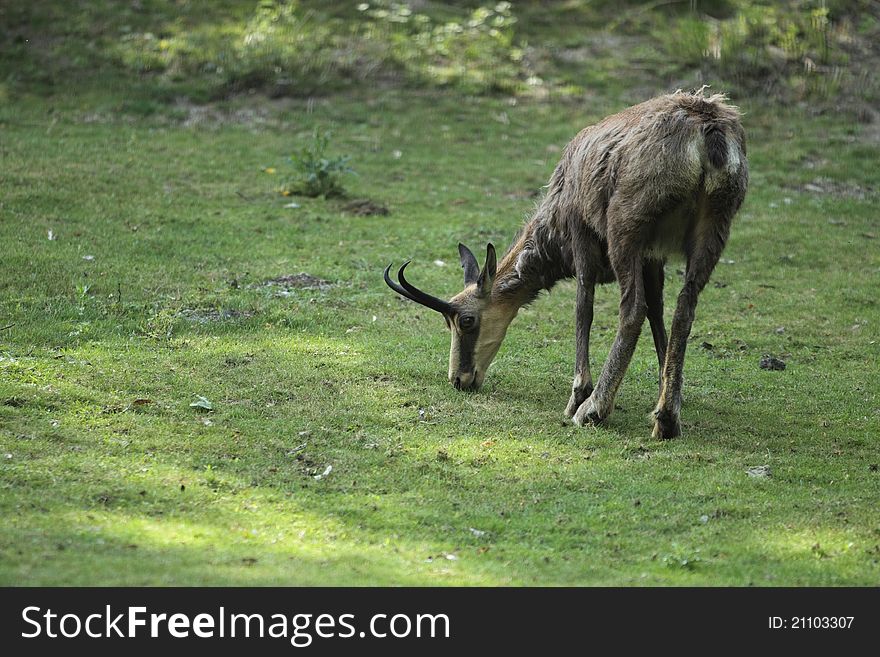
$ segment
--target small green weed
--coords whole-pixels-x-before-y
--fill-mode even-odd
[[[285,186],[284,191],[303,196],[331,198],[345,196],[345,190],[340,179],[342,175],[356,173],[348,164],[350,157],[346,155],[334,157],[328,156],[326,152],[331,136],[329,132],[314,131],[312,144],[291,155],[290,159],[295,169],[294,174]]]

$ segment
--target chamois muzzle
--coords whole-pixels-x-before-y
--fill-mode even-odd
[[[476,370],[472,371],[455,373],[449,377],[450,382],[456,390],[473,391],[479,389],[480,385],[477,381],[476,376]]]
[[[392,290],[405,297],[440,313],[448,317],[452,317],[455,313],[453,307],[447,302],[424,292],[420,290],[407,281],[404,275],[404,270],[411,261],[406,261],[399,269],[397,275],[399,283],[392,280],[389,274],[392,264],[389,264],[384,271],[384,279],[386,283]]]

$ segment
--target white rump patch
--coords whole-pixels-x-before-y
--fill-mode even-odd
[[[711,193],[723,185],[730,176],[735,175],[740,169],[742,160],[739,145],[727,135],[725,137],[727,145],[726,166],[722,169],[715,169],[711,165],[707,166],[707,171],[705,181],[705,189],[707,193]]]
[[[739,147],[734,140],[731,140],[728,136],[727,141],[727,170],[730,174],[734,174],[739,170],[741,162]]]
[[[690,173],[697,179],[703,166],[704,152],[704,146],[702,137],[695,137],[687,144],[686,155],[686,162]]]

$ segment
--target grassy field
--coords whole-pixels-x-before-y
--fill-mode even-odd
[[[445,381],[448,335],[437,314],[397,298],[380,279],[385,264],[412,258],[411,281],[436,294],[450,297],[461,288],[456,243],[505,248],[535,202],[565,143],[583,126],[665,87],[614,85],[588,98],[538,99],[462,95],[454,91],[375,87],[303,99],[239,95],[205,104],[170,99],[144,107],[142,81],[48,90],[6,85],[0,120],[0,584],[14,585],[880,585],[880,458],[878,144],[877,126],[743,97],[733,98],[745,110],[752,184],[722,262],[701,298],[686,364],[682,438],[652,442],[648,414],[656,400],[656,360],[646,326],[608,426],[581,430],[563,420],[573,364],[574,285],[564,282],[519,315],[480,394],[459,394]],[[358,175],[345,177],[348,199],[326,200],[281,196],[290,153],[308,142],[316,128],[332,131],[331,152],[350,155]],[[597,372],[616,329],[617,288],[598,290],[592,368]],[[350,199],[369,199],[391,213],[363,216],[344,210]],[[324,281],[301,287],[266,283],[302,272]],[[679,262],[667,265],[667,307],[677,292]],[[784,372],[758,368],[765,353],[785,360]],[[749,467],[770,466],[767,477],[749,476]],[[202,396],[213,410],[190,406]]]

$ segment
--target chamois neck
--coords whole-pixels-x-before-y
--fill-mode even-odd
[[[549,221],[546,207],[542,205],[521,231],[499,264],[492,295],[518,307],[531,303],[543,289],[549,290],[559,280],[573,275],[573,270],[570,244]]]

